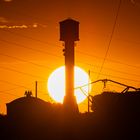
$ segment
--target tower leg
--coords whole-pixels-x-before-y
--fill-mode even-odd
[[[64,107],[64,111],[68,113],[69,114],[75,114],[79,113],[78,105],[77,104],[76,97],[74,96],[68,97],[70,96],[65,96],[64,99],[63,103]]]

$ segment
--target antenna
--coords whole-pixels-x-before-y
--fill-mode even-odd
[[[35,96],[37,99],[38,94],[37,90],[38,84],[37,80],[36,82],[35,80]]]
[[[90,105],[89,96],[90,88],[90,84],[89,84],[88,84],[88,114],[90,111]],[[90,82],[90,69],[88,72],[89,77],[88,82],[89,83],[91,83]]]

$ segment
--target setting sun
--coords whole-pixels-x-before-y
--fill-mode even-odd
[[[51,75],[49,77],[47,85],[48,91],[50,96],[57,102],[62,103],[63,101],[63,100],[65,93],[65,67],[63,66],[61,67],[60,67],[53,71]],[[75,81],[74,86],[76,87],[81,86],[88,83],[89,79],[89,77],[87,73],[82,69],[76,66],[75,65],[75,70],[74,68],[75,74]],[[80,103],[86,99],[86,97],[82,92],[80,89],[75,89],[75,93],[74,91],[76,97],[77,103]],[[88,86],[87,86],[82,89],[87,93],[88,93]]]

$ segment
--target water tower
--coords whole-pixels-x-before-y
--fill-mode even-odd
[[[60,23],[60,41],[64,41],[64,50],[63,48],[65,59],[65,69],[66,79],[65,77],[66,85],[66,91],[63,103],[66,110],[66,111],[70,112],[77,113],[79,112],[78,107],[75,96],[74,95],[74,53],[75,41],[78,41],[79,39],[79,22],[76,21],[71,19],[67,19],[61,22]]]

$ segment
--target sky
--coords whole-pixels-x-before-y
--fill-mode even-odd
[[[44,100],[53,102],[51,98],[48,95],[47,88],[46,86],[49,75],[57,68],[64,65],[64,58],[62,50],[64,47],[63,42],[59,41],[59,22],[69,18],[75,19],[80,22],[80,40],[76,42],[75,53],[75,64],[83,69],[87,72],[90,70],[90,75],[91,81],[107,78],[136,87],[140,87],[140,39],[139,41],[140,33],[140,0],[121,0],[119,11],[118,8],[120,0],[46,0],[0,0],[0,113],[6,113],[5,104],[17,98],[24,96],[25,90],[32,90],[34,95],[34,91],[35,81],[38,81],[38,96]],[[91,93],[92,95],[99,94],[103,89],[102,83],[93,85]],[[110,83],[106,88],[111,91],[120,91],[124,89],[124,87]],[[79,106],[81,111],[87,111],[87,100]],[[117,20],[116,20],[117,10],[118,12]]]

